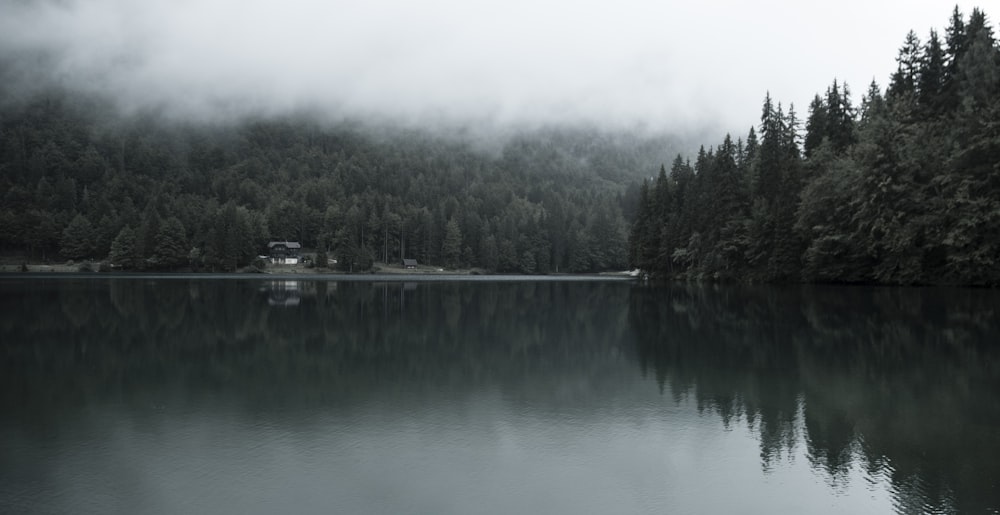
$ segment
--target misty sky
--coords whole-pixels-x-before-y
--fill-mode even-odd
[[[834,2],[712,0],[612,1],[500,0],[362,0],[351,2],[320,0],[0,0],[0,52],[5,58],[32,56],[18,73],[37,85],[38,76],[88,90],[111,91],[125,109],[157,106],[174,115],[203,117],[309,109],[340,117],[381,117],[412,123],[439,119],[472,122],[594,122],[619,126],[641,124],[673,130],[710,126],[742,131],[757,122],[765,90],[786,104],[792,100],[803,118],[812,95],[825,89],[835,76],[850,83],[857,102],[873,77],[884,87],[895,66],[894,59],[907,31],[913,28],[923,40],[932,26],[943,34],[954,2],[845,0]],[[966,16],[976,3],[957,2]]]

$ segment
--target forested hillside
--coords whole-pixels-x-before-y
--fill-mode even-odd
[[[734,142],[728,135],[719,146],[700,151],[693,163],[680,156],[657,179],[642,184],[639,210],[630,235],[630,262],[662,277],[731,279],[755,281],[798,281],[903,284],[942,283],[984,285],[1000,285],[1000,49],[985,13],[975,9],[967,19],[956,8],[943,36],[932,30],[923,43],[912,30],[906,37],[897,59],[899,65],[884,93],[874,81],[855,106],[848,85],[835,82],[811,102],[804,124],[791,106],[786,111],[769,96],[764,101],[759,129]]]
[[[102,260],[128,270],[234,270],[250,264],[270,240],[294,240],[336,259],[343,270],[366,271],[377,261],[394,262],[405,257],[445,267],[476,267],[487,271],[533,273],[598,271],[636,266],[664,278],[912,284],[938,283],[998,285],[1000,275],[1000,49],[987,16],[976,9],[967,18],[956,9],[942,36],[932,30],[924,42],[911,31],[898,54],[898,68],[884,91],[873,81],[857,103],[848,85],[835,82],[811,102],[804,117],[767,95],[759,124],[743,138],[725,137],[720,144],[660,165],[684,146],[676,140],[589,128],[530,129],[486,137],[350,122],[327,123],[307,116],[261,117],[216,124],[177,121],[152,111],[121,115],[112,101],[52,86],[32,92],[0,90],[0,253],[30,261]],[[18,72],[8,63],[3,63],[0,76]]]
[[[104,260],[127,270],[233,270],[251,263],[270,240],[292,240],[336,258],[343,270],[367,271],[374,261],[397,262],[402,256],[446,267],[478,267],[488,271],[532,273],[596,271],[626,267],[628,205],[635,206],[638,188],[626,192],[625,184],[634,184],[679,147],[665,139],[587,129],[534,129],[491,138],[445,135],[429,130],[377,127],[348,122],[328,124],[306,117],[264,118],[214,125],[171,122],[152,114],[117,116],[110,101],[51,88],[38,94],[4,96],[0,118],[0,248],[6,255],[41,261]]]

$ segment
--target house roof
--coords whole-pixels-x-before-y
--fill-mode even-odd
[[[404,266],[416,266],[417,264],[417,260],[415,259],[404,258],[402,261]]]
[[[301,245],[299,242],[279,241],[272,241],[267,244],[269,249],[275,247],[273,246],[282,245],[289,249],[301,249]]]

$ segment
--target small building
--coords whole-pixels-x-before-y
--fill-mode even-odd
[[[404,258],[402,261],[403,267],[406,269],[414,269],[416,268],[418,263],[416,259],[412,259]]]
[[[272,241],[268,243],[269,258],[273,264],[298,264],[300,260],[301,243],[297,242],[280,241]]]

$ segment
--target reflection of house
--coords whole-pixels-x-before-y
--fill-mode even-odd
[[[285,307],[295,307],[308,298],[321,303],[337,290],[337,282],[286,280],[274,280],[272,281],[261,281],[260,290],[266,297],[268,306]]]
[[[299,305],[301,296],[300,285],[300,281],[272,281],[265,284],[264,288],[268,293],[268,304],[272,306],[283,306],[290,307]]]
[[[407,269],[415,269],[417,266],[417,260],[415,259],[410,259],[404,258],[402,261],[403,267]]]
[[[268,243],[269,256],[272,263],[281,264],[298,264],[300,258],[299,254],[301,250],[301,245],[299,242],[279,241],[272,241]]]

